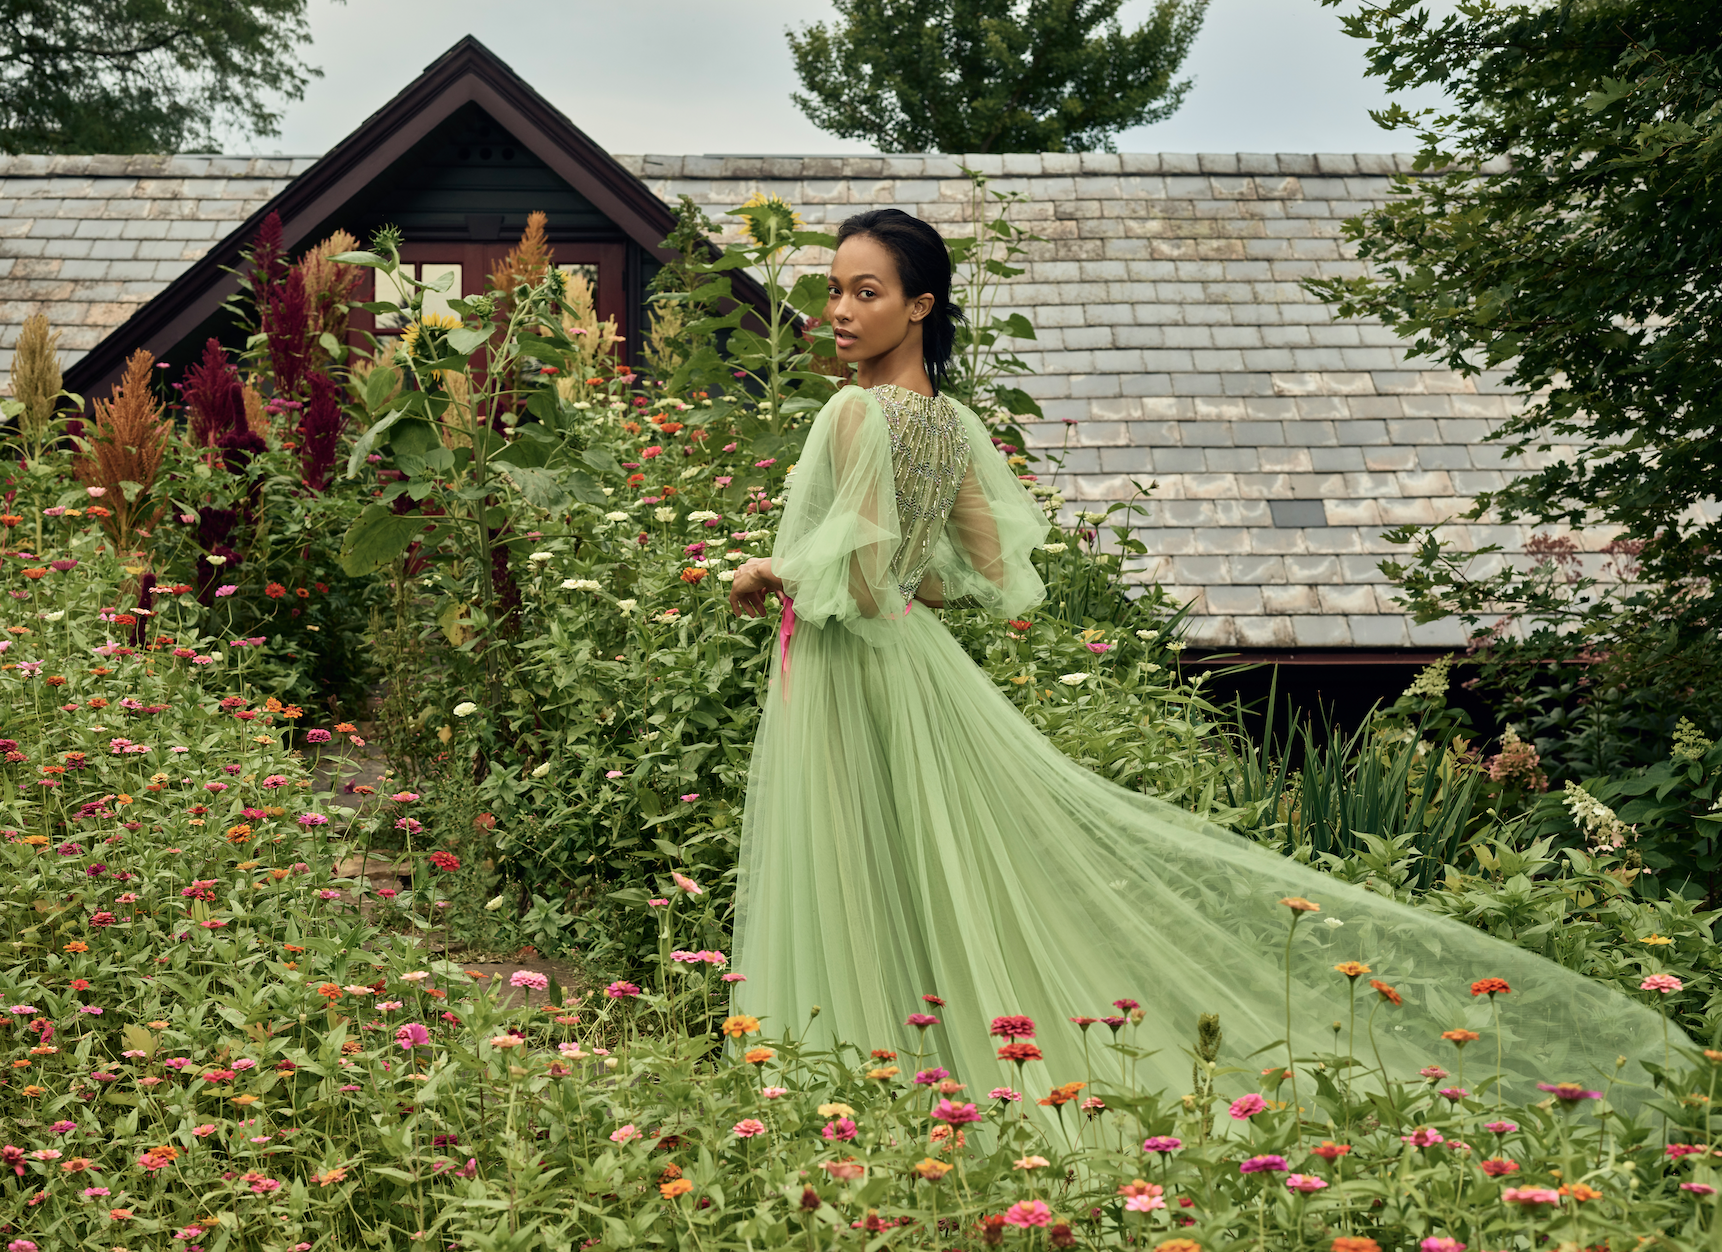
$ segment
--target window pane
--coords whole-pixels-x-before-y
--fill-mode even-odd
[[[408,302],[407,294],[393,276],[379,269],[372,271],[375,277],[375,301],[390,301],[403,306]],[[378,332],[397,331],[404,327],[406,318],[401,314],[377,313],[376,318],[376,328]],[[401,269],[408,276],[414,275],[414,267],[409,264],[402,264]]]
[[[446,292],[425,291],[423,309],[426,315],[437,313],[458,317],[446,302],[451,298],[459,298],[463,295],[462,278],[462,268],[461,264],[427,263],[420,267],[420,281],[429,282],[446,274],[452,274],[453,279]]]

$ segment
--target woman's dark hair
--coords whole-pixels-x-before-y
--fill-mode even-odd
[[[957,324],[965,320],[963,311],[951,299],[952,262],[948,248],[936,230],[927,223],[897,208],[882,208],[855,214],[842,222],[837,235],[838,245],[855,236],[868,236],[877,240],[892,256],[908,298],[931,293],[935,307],[923,321],[923,361],[935,394],[940,390],[950,370]]]

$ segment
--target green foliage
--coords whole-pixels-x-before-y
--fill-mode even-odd
[[[305,82],[321,73],[298,59],[296,48],[311,41],[305,0],[0,0],[0,150],[12,153],[156,153],[220,151],[217,136],[229,127],[258,137],[278,134],[280,115],[270,98],[301,99]]]
[[[1190,80],[1174,81],[1206,13],[1206,0],[1158,0],[1145,23],[1127,31],[1117,20],[1121,0],[1033,0],[1025,5],[1001,0],[834,0],[841,24],[815,23],[787,36],[805,94],[791,97],[817,126],[839,137],[866,139],[882,151],[967,153],[1111,150],[1116,132],[1171,117],[1189,90]]]
[[[994,311],[1003,280],[1021,275],[1025,270],[1010,263],[1027,253],[1029,244],[1045,240],[1009,219],[1011,210],[1025,201],[1023,193],[991,190],[986,176],[964,168],[971,185],[970,219],[975,225],[976,235],[947,239],[954,271],[953,296],[964,312],[965,320],[957,325],[947,391],[987,419],[1045,416],[1037,402],[1022,390],[1003,381],[1031,372],[1025,362],[1002,344],[1004,339],[1035,340],[1035,328],[1021,312],[1002,318]],[[1021,438],[1020,428],[1002,427],[996,431]],[[985,221],[987,210],[996,209],[996,217]]]
[[[1704,507],[1722,470],[1715,397],[1722,392],[1722,317],[1713,300],[1722,215],[1711,189],[1722,167],[1720,27],[1703,7],[1604,0],[1595,4],[1471,6],[1434,21],[1412,0],[1392,0],[1345,17],[1347,33],[1370,41],[1370,69],[1393,90],[1438,84],[1454,104],[1413,114],[1396,104],[1377,120],[1418,137],[1417,174],[1394,179],[1394,199],[1346,224],[1370,275],[1307,283],[1344,317],[1375,316],[1409,340],[1411,350],[1467,375],[1497,368],[1528,401],[1489,436],[1514,453],[1570,442],[1581,448],[1479,496],[1470,517],[1609,530],[1630,568],[1607,572],[1484,560],[1498,548],[1454,549],[1433,529],[1403,527],[1394,538],[1417,546],[1408,560],[1383,564],[1421,621],[1456,613],[1473,623],[1511,617],[1529,636],[1525,643],[1494,645],[1531,662],[1591,651],[1608,654],[1601,681],[1647,687],[1712,725],[1722,680],[1715,639],[1722,584],[1722,518]]]

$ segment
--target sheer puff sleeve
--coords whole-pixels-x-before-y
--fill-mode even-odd
[[[788,484],[788,498],[772,550],[772,569],[793,601],[796,620],[817,627],[838,621],[866,637],[902,615],[905,604],[890,567],[901,538],[897,513],[889,428],[882,410],[862,388],[846,385],[818,413]]]
[[[975,607],[1001,618],[1017,618],[1045,598],[1045,587],[1028,554],[1045,539],[1050,525],[1041,507],[992,445],[990,434],[977,416],[963,405],[955,405],[968,436],[971,456],[947,525],[935,549],[920,591],[929,599],[954,607]]]

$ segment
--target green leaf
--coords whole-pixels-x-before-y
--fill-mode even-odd
[[[364,389],[364,403],[368,412],[375,412],[387,402],[389,397],[398,387],[401,380],[399,371],[391,367],[384,366],[372,370],[365,380]]]
[[[492,332],[489,327],[480,328],[460,327],[447,332],[445,340],[451,350],[463,356],[469,356],[489,341]]]
[[[426,520],[420,515],[396,515],[387,506],[372,504],[363,510],[345,536],[339,558],[344,572],[355,577],[373,572],[395,560],[421,531]]]
[[[443,447],[436,425],[423,419],[414,418],[397,422],[391,427],[389,442],[392,451],[398,456],[412,456],[423,457],[433,449]]]
[[[623,471],[616,457],[607,449],[599,447],[592,447],[582,451],[581,458],[585,464],[601,474],[621,475]]]
[[[528,503],[543,509],[554,511],[565,507],[569,497],[555,473],[544,469],[530,468],[499,462],[498,464]]]
[[[373,268],[386,267],[390,264],[386,259],[370,251],[352,251],[333,255],[327,259],[333,262]]]
[[[399,420],[405,416],[405,410],[395,410],[379,419],[363,432],[355,442],[344,474],[344,478],[353,478],[357,473],[359,468],[374,450],[380,437],[384,434]]]

